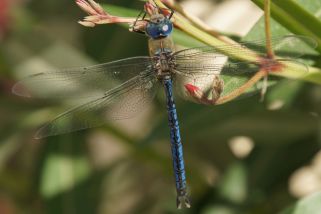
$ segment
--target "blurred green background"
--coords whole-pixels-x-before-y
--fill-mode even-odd
[[[131,120],[111,122],[102,127],[39,140],[32,139],[35,131],[44,123],[66,109],[62,104],[18,97],[11,94],[11,88],[16,81],[31,73],[57,68],[95,64],[138,55],[147,55],[147,42],[144,36],[130,33],[123,27],[116,25],[104,25],[93,28],[85,28],[76,23],[85,15],[72,1],[36,0],[31,1],[13,0],[1,0],[0,5],[0,213],[113,213],[195,213],[212,214],[255,213],[276,213],[282,210],[287,213],[293,213],[289,207],[300,198],[321,190],[321,155],[320,151],[321,135],[321,86],[300,82],[284,82],[269,90],[265,102],[259,103],[259,95],[212,107],[203,106],[177,99],[177,106],[181,127],[187,174],[192,200],[192,209],[182,211],[176,210],[176,197],[171,163],[169,134],[165,104],[162,91],[158,94],[152,107]],[[141,10],[143,3],[139,1],[123,1],[109,0],[108,4]],[[320,194],[316,194],[296,204],[313,203],[315,207],[311,213],[320,211]],[[314,54],[313,59],[320,57]]]

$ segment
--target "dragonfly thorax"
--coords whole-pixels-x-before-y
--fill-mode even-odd
[[[171,52],[162,52],[154,56],[154,58],[155,64],[154,64],[157,77],[159,78],[157,79],[164,79],[164,77],[168,77],[172,76],[173,72],[173,70],[175,66]]]

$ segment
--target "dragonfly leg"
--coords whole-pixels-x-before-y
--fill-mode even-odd
[[[171,19],[174,13],[174,10],[170,9],[171,12],[168,18],[169,19]]]
[[[217,75],[215,75],[213,80],[212,91],[212,101],[211,99],[212,104],[215,104],[218,99],[219,99],[221,94],[223,91],[224,85],[224,81]]]
[[[144,29],[143,31],[141,26],[138,26],[138,22],[140,21],[144,21],[146,16],[146,13],[143,9],[138,15],[135,20],[131,25],[130,27],[130,31],[137,33],[144,34],[145,34],[145,33]],[[143,17],[141,19],[140,17],[143,13]]]
[[[205,94],[202,89],[192,84],[186,84],[185,87],[187,91],[188,94],[192,97],[199,103],[207,105],[215,105],[217,100],[219,99],[224,87],[224,81],[217,75],[215,75],[213,80],[212,85],[210,89],[210,93],[212,93],[212,97],[213,98],[209,99],[206,92]]]

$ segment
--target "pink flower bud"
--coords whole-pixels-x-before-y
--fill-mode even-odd
[[[96,14],[96,12],[91,6],[91,5],[84,0],[76,0],[76,4],[84,11],[89,14],[92,15]]]
[[[114,16],[108,13],[97,3],[93,0],[88,0],[88,2],[85,0],[76,0],[76,4],[83,10],[90,15],[85,17],[84,18],[83,20],[78,22],[80,24],[87,27],[93,27],[97,24],[101,24],[122,23],[132,23],[136,20],[135,19],[134,17],[122,17]]]
[[[104,10],[100,5],[101,4],[99,4],[92,0],[88,0],[88,1],[94,10],[99,14],[107,15],[107,14]]]

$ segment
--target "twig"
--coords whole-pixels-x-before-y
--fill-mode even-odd
[[[271,34],[270,17],[270,0],[265,0],[264,5],[265,29],[266,42],[267,56],[269,58],[274,58],[274,53],[271,40]]]
[[[270,16],[270,0],[264,0],[264,12],[265,28],[266,46],[267,54],[267,58],[273,59],[275,55],[274,54],[274,53],[271,40],[271,35]],[[261,97],[260,101],[263,102],[264,100],[265,95],[267,91],[268,83],[268,74],[267,72],[263,79],[263,86],[261,92]]]

